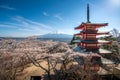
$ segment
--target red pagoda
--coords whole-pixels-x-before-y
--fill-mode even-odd
[[[107,45],[111,44],[111,41],[99,40],[97,37],[97,36],[102,35],[107,35],[110,33],[108,32],[100,32],[99,33],[98,28],[106,26],[108,26],[108,23],[92,23],[90,22],[89,9],[89,3],[87,6],[87,22],[84,23],[84,22],[80,25],[77,27],[75,27],[75,30],[81,30],[80,33],[75,34],[74,33],[73,40],[71,42],[75,44],[77,44],[77,46],[76,46],[72,49],[76,52],[81,52],[78,54],[82,54],[85,56],[77,57],[76,55],[75,60],[76,62],[77,60],[78,64],[80,64],[82,69],[87,73],[88,73],[89,71],[89,75],[87,74],[88,77],[90,74],[92,77],[92,72],[95,73],[99,73],[100,69],[102,65],[103,64],[107,64],[104,61],[104,57],[101,55],[107,55],[112,53],[111,51],[100,48],[102,47],[100,46],[105,44]],[[78,39],[74,39],[76,36],[77,38]],[[87,60],[89,61],[86,61]]]
[[[98,53],[102,53],[106,54],[107,53],[111,53],[111,52],[106,50],[100,49],[100,45],[103,44],[111,44],[111,41],[99,40],[98,40],[97,36],[101,35],[105,35],[110,33],[108,32],[100,32],[99,33],[98,28],[105,26],[108,26],[108,23],[91,23],[89,19],[89,3],[87,6],[87,22],[86,23],[82,23],[82,24],[75,28],[75,30],[81,30],[81,32],[77,34],[74,34],[74,36],[76,36],[80,37],[80,40],[74,40],[73,43],[77,43],[80,48],[82,49],[86,49],[86,51],[89,51]]]

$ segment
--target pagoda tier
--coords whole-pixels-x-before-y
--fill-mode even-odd
[[[90,56],[92,57],[91,60],[92,64],[101,64],[100,59],[101,61],[101,55],[93,53],[91,53]],[[77,54],[79,55],[79,59],[78,57],[75,57],[75,60],[80,64],[85,64],[84,61],[84,59],[89,55],[86,53]]]
[[[85,36],[90,35],[96,35],[94,36],[101,35],[105,35],[110,33],[108,32],[91,32],[91,33],[86,31],[86,32],[81,31],[80,33],[74,34],[74,36],[76,36],[83,35],[81,36],[87,35]]]
[[[106,50],[107,49],[98,48],[100,49],[96,48],[98,49],[94,48],[93,52],[95,53],[99,53],[101,55],[112,54],[112,51]],[[84,49],[80,48],[82,47],[77,46],[72,49],[76,52],[80,52],[82,55],[82,53],[87,54],[89,53]]]
[[[90,62],[90,64],[88,63],[86,63],[86,58],[87,60],[88,58],[88,54],[86,53],[80,53],[82,54],[77,54],[80,56],[75,56],[74,59],[79,65],[80,68],[86,71],[92,71],[96,72],[100,70],[100,65],[102,64],[101,61],[101,55],[92,53],[89,55],[89,56],[92,58],[87,61],[87,62]]]
[[[101,45],[104,44],[111,44],[111,41],[99,40],[98,40],[97,36],[102,35],[106,35],[110,33],[108,32],[100,32],[99,33],[98,28],[106,26],[108,26],[108,23],[91,23],[89,20],[89,7],[87,7],[87,11],[88,9],[87,14],[87,22],[86,23],[82,22],[82,24],[77,27],[75,27],[75,30],[81,30],[80,33],[74,34],[74,37],[78,36],[79,38],[80,36],[80,40],[76,42],[74,38],[73,43],[77,43],[79,47],[80,46],[82,49],[86,49],[87,51],[91,51],[91,52],[95,50],[97,50],[98,51]]]
[[[102,26],[107,26],[109,24],[107,23],[82,23],[82,24],[74,29],[78,30],[76,29],[80,29],[87,30],[85,29],[94,30],[97,28],[104,27]],[[93,28],[93,26],[94,26],[94,27]]]
[[[80,36],[82,40],[97,40],[96,36],[109,34],[109,32],[92,32],[94,33],[90,32],[92,33],[86,32],[81,32],[77,34],[74,34],[74,36]]]
[[[100,45],[96,43],[80,43],[80,46],[83,48],[88,49],[92,49],[90,50],[95,49],[99,49],[100,47]]]
[[[81,33],[86,34],[97,34],[98,35],[109,34],[109,32],[101,32],[97,30],[84,30],[79,33],[83,34]]]
[[[91,40],[73,40],[73,43],[90,43],[103,44],[111,44],[112,42],[111,41],[101,40],[93,40],[95,41]]]
[[[99,44],[97,43],[102,44],[111,44],[111,41],[102,40],[98,40],[92,41],[94,40],[83,40],[80,42],[85,43],[94,43]]]
[[[73,43],[75,43],[79,44],[82,48],[91,49],[96,48],[100,48],[100,45],[103,44],[111,44],[112,42],[111,41],[101,40],[74,40]]]

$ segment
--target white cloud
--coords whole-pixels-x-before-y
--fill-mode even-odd
[[[33,21],[29,19],[27,19],[21,16],[16,16],[12,18],[11,19],[15,22],[13,23],[8,22],[0,23],[0,27],[7,28],[15,30],[9,33],[12,35],[17,36],[25,36],[30,35],[28,36],[33,35],[39,35],[47,33],[49,33],[55,29],[50,26],[39,22]],[[23,34],[24,33],[24,35],[20,35]],[[9,35],[8,33],[7,35]]]
[[[7,28],[18,29],[24,26],[21,24],[16,23],[4,22],[5,23],[0,23],[0,27],[3,28]]]
[[[18,29],[21,30],[25,30],[29,31],[34,30],[34,31],[43,30],[53,30],[53,28],[52,27],[42,23],[33,21],[20,16],[17,16],[13,18],[11,18],[20,24],[18,25],[22,25],[22,28],[25,28],[23,29]],[[29,29],[31,30],[28,30]]]
[[[58,14],[54,15],[54,17],[62,21],[64,21],[64,19],[59,15],[61,14]]]
[[[12,18],[13,20],[25,26],[28,26],[29,25],[23,17],[19,16],[16,16]]]
[[[9,25],[5,24],[0,24],[0,27],[7,28],[14,28]]]
[[[61,14],[56,14],[52,16],[52,17],[56,18],[61,21],[65,21],[64,20],[61,16]],[[50,16],[47,12],[43,12],[43,15],[46,16]]]
[[[43,12],[43,15],[46,16],[50,16],[47,12]]]
[[[0,8],[11,10],[15,10],[16,9],[7,5],[0,5]]]

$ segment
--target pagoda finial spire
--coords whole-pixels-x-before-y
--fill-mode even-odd
[[[90,23],[90,13],[89,8],[89,4],[87,4],[87,23]]]

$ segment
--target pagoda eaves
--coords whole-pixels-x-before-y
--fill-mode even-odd
[[[93,26],[95,28],[99,28],[104,26],[108,26],[108,23],[85,23],[83,22],[82,24],[75,28],[76,29],[83,29],[84,27],[88,27]]]
[[[109,32],[85,32],[81,31],[81,32],[73,35],[78,36],[83,34],[87,34],[85,35],[90,34],[100,35],[109,34]]]

